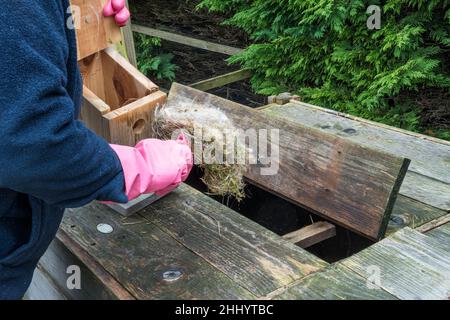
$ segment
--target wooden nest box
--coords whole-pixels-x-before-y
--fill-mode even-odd
[[[103,17],[102,11],[105,0],[71,0],[74,21],[76,28],[78,55],[78,59],[83,81],[83,104],[81,114],[81,118],[89,128],[111,143],[134,146],[138,141],[152,136],[152,124],[153,111],[156,106],[165,102],[166,94],[160,91],[158,87],[141,73],[112,47],[122,40],[120,28],[115,24],[114,19]]]

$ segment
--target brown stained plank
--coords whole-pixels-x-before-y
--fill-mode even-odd
[[[444,211],[409,198],[402,195],[399,195],[393,209],[389,222],[386,234],[388,235],[393,233],[400,229],[408,226],[414,229],[434,220],[446,215],[448,214]]]
[[[449,222],[445,224],[426,232],[426,235],[438,241],[443,245],[448,246],[446,247],[450,248],[450,222]]]
[[[393,204],[407,168],[409,160],[365,147],[334,135],[325,133],[317,129],[295,124],[277,117],[273,117],[233,102],[178,84],[174,83],[169,94],[168,105],[175,99],[177,103],[184,98],[186,103],[206,103],[223,111],[233,122],[236,127],[244,130],[251,129],[256,130],[267,129],[270,133],[272,129],[280,130],[279,143],[273,142],[273,147],[279,146],[279,160],[271,164],[280,164],[276,175],[264,175],[260,172],[264,165],[251,165],[245,177],[252,183],[299,205],[306,207],[324,217],[372,239],[378,239],[383,236]]]
[[[190,251],[153,224],[149,223],[141,218],[129,218],[125,220],[106,206],[94,203],[82,208],[69,210],[62,223],[62,229],[74,241],[91,255],[93,259],[112,275],[131,293],[138,299],[249,299],[254,297],[250,293],[234,283],[226,276],[214,268],[205,261]],[[171,282],[163,281],[163,273],[172,270],[181,270],[184,274],[179,280]],[[97,231],[96,226],[100,223],[109,223],[115,230],[110,234],[103,234]]]
[[[263,296],[306,275],[325,267],[327,264],[306,251],[282,239],[261,226],[253,222],[186,185],[181,185],[178,189],[140,212],[146,220],[157,225],[195,253],[223,272],[231,279],[257,296]]]
[[[444,210],[450,210],[450,144],[444,141],[416,134],[351,116],[315,106],[299,102],[292,102],[283,106],[271,105],[262,111],[267,114],[281,117],[290,121],[342,136],[343,138],[408,158],[412,160],[404,182],[400,190],[401,194],[418,200]]]
[[[282,238],[299,246],[303,248],[306,248],[330,238],[336,236],[336,230],[335,226],[327,222],[323,221],[320,221],[304,227],[284,235]]]
[[[301,279],[295,285],[288,288],[283,292],[272,298],[278,300],[395,300],[397,298],[372,283],[370,283],[365,279],[349,269],[341,265],[334,265]]]
[[[374,277],[374,268],[379,268],[380,274],[380,286],[388,292],[401,299],[448,299],[450,287],[450,253],[446,245],[414,230],[409,228],[404,228],[400,231],[343,261],[342,264],[365,278]]]

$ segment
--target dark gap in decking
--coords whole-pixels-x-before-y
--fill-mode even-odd
[[[299,229],[314,222],[326,220],[308,211],[262,189],[252,185],[248,185],[246,189],[247,197],[241,203],[237,203],[234,199],[224,199],[223,197],[211,196],[210,197],[236,211],[280,236]],[[322,259],[330,263],[335,262],[350,256],[372,245],[374,242],[342,227],[336,226],[336,236],[306,249],[308,251]],[[207,188],[200,179],[202,171],[198,168],[194,168],[187,182],[187,184],[204,193],[207,193]]]

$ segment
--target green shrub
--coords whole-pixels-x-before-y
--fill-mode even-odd
[[[239,64],[254,71],[252,85],[260,93],[269,95],[287,91],[299,94],[305,101],[415,131],[425,130],[420,121],[421,107],[414,102],[415,95],[431,88],[441,88],[447,93],[450,89],[450,80],[447,57],[450,49],[450,0],[394,0],[382,1],[338,0],[203,0],[198,7],[235,14],[226,23],[243,28],[255,42],[242,53],[230,58],[230,62]],[[366,24],[369,14],[365,11],[373,3],[381,6],[381,29],[370,30]],[[448,139],[450,130],[439,135]]]
[[[167,79],[171,81],[175,80],[175,73],[177,66],[171,62],[175,55],[168,53],[164,53],[161,48],[161,39],[138,33],[135,33],[135,42],[138,66],[139,70],[146,75],[150,77],[154,76],[158,79]]]

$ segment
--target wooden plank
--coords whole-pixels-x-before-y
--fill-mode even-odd
[[[212,78],[205,80],[189,85],[191,87],[199,90],[206,91],[216,88],[224,86],[228,84],[236,82],[250,78],[252,76],[252,72],[247,69],[240,70],[229,73]]]
[[[121,41],[121,34],[120,29],[115,22],[113,17],[104,17],[103,12],[103,7],[107,0],[70,0],[72,9],[74,22],[76,27],[78,58],[79,61],[95,53],[99,52],[112,45]]]
[[[401,299],[448,299],[450,287],[450,253],[446,245],[410,228],[404,228],[387,238],[343,261],[342,264],[365,278],[374,277],[374,270],[378,268],[380,279],[380,286],[388,292]]]
[[[35,269],[32,282],[25,295],[23,300],[67,300],[67,298],[59,289],[54,283],[50,276],[43,270],[39,267]]]
[[[52,280],[68,299],[83,300],[131,300],[135,298],[113,277],[84,250],[63,231],[59,230],[57,237],[52,243],[44,255],[40,260],[39,265],[47,274],[51,276]],[[67,281],[70,275],[67,272],[69,266],[77,266],[80,268],[81,282],[81,289],[69,289],[67,286]]]
[[[446,211],[441,210],[418,201],[401,195],[399,195],[393,209],[389,222],[386,234],[392,234],[400,229],[408,226],[414,229],[423,225],[440,217],[447,215]]]
[[[200,256],[241,286],[252,292],[256,296],[260,297],[322,268],[328,264],[306,251],[282,239],[256,223],[251,221],[232,210],[224,206],[186,185],[181,185],[179,188],[161,200],[141,211],[141,215],[148,221],[155,224],[193,252]]]
[[[341,265],[334,265],[310,275],[299,281],[294,285],[277,294],[273,299],[278,300],[395,300],[397,298],[372,283],[370,283],[365,279],[349,269]]]
[[[274,116],[278,116],[290,121],[342,136],[343,138],[408,158],[412,160],[410,167],[400,191],[403,195],[413,198],[446,211],[450,210],[450,144],[445,141],[421,135],[380,124],[304,103],[293,101],[285,106],[273,105],[264,109],[265,113]]]
[[[248,299],[254,297],[248,291],[237,285],[228,277],[210,265],[153,224],[140,217],[130,217],[125,219],[106,206],[94,203],[82,208],[68,210],[65,216],[61,227],[64,232],[84,250],[89,252],[90,256],[118,281],[128,291],[138,299]],[[109,234],[102,234],[96,228],[99,223],[106,223],[112,226],[114,231]],[[169,281],[174,272],[181,272],[180,277]],[[168,208],[172,205],[167,201],[164,206]],[[164,202],[164,198],[159,201]]]
[[[418,228],[417,227],[417,231],[424,233],[430,231],[434,229],[450,222],[450,214],[446,214],[448,215],[442,216],[423,225]]]
[[[446,247],[450,248],[450,222],[447,223],[439,226],[427,232],[426,231],[426,235],[438,241],[443,245],[448,246]]]
[[[127,25],[122,28],[123,42],[124,40],[125,49],[128,60],[134,67],[137,67],[137,58],[134,39],[133,34],[131,27],[132,21],[131,23],[131,19],[127,24]],[[128,0],[126,0],[126,4],[129,9],[129,5]]]
[[[304,227],[298,230],[291,232],[287,234],[283,235],[283,239],[296,244],[302,248],[306,248],[323,241],[333,237],[336,235],[336,230],[335,226],[325,221],[320,221]]]
[[[371,239],[380,239],[384,234],[397,193],[407,169],[409,160],[363,146],[334,135],[325,133],[317,129],[295,124],[277,117],[273,117],[231,101],[224,99],[178,84],[174,83],[169,94],[168,103],[192,105],[193,101],[199,104],[205,104],[223,111],[238,129],[262,133],[269,133],[267,149],[272,150],[268,155],[259,154],[255,159],[259,159],[260,163],[256,165],[250,165],[245,177],[252,183],[290,201]],[[267,166],[272,166],[274,175],[264,175],[262,169],[267,170]],[[270,165],[263,165],[264,161]]]
[[[243,49],[236,48],[207,41],[169,32],[151,28],[142,25],[132,24],[132,31],[137,32],[151,36],[156,37],[169,41],[205,50],[219,53],[227,55],[234,55],[239,53],[243,51]]]

